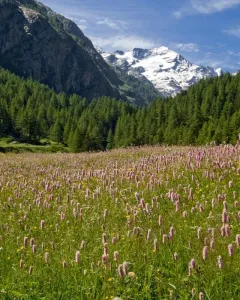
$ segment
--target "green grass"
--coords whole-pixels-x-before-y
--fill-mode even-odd
[[[48,153],[65,152],[69,152],[69,149],[63,145],[59,144],[46,140],[41,140],[41,144],[40,145],[36,145],[25,143],[23,143],[17,142],[10,137],[8,138],[2,138],[0,141],[0,153],[7,153],[11,152],[16,153],[30,152],[35,153]]]
[[[204,299],[239,299],[240,251],[235,241],[235,236],[240,233],[237,202],[240,196],[239,167],[239,154],[237,149],[231,146],[221,146],[216,148],[148,147],[139,149],[117,150],[103,153],[79,154],[0,154],[0,299],[112,299],[117,296],[123,299],[197,299],[200,292],[204,293]],[[230,219],[226,225],[230,230],[230,237],[221,235],[222,213],[225,204]],[[169,234],[170,227],[174,227],[175,235],[163,245],[162,240],[164,234]],[[125,262],[128,266],[128,271],[123,277],[119,276],[118,267]],[[188,273],[189,262],[194,258],[196,262],[196,267],[190,277]],[[224,264],[223,270],[218,267],[217,259],[221,254]],[[234,256],[228,256],[228,244],[233,244]],[[202,252],[206,244],[208,248],[207,260],[203,260]],[[35,254],[29,244],[30,238],[34,238],[36,249]],[[80,251],[80,264],[75,263],[76,251]],[[104,248],[108,256],[107,262],[102,262]],[[118,251],[119,257],[117,261],[113,260],[114,251]],[[179,199],[180,207],[176,212],[175,199]],[[211,239],[216,243],[214,249],[209,248]],[[154,239],[158,241],[158,250],[154,251]],[[28,238],[27,248],[23,245],[24,237]],[[197,237],[197,229],[201,227],[200,238]],[[179,255],[176,261],[172,258],[175,252]],[[136,191],[144,202],[136,199]],[[190,188],[193,192],[193,199],[189,198]],[[44,229],[40,228],[41,220],[44,220]],[[49,253],[49,261],[45,261],[45,254]],[[33,273],[29,274],[29,267],[33,266]],[[183,211],[187,211],[187,218],[183,217]],[[173,194],[172,201],[169,197],[169,191]],[[106,245],[102,240],[106,233]],[[150,228],[151,232],[149,240],[147,234]],[[211,229],[216,229],[214,238]],[[200,154],[199,165],[196,158]],[[162,215],[162,223],[157,222]],[[25,267],[20,268],[20,260]],[[83,240],[86,247],[81,247]],[[66,268],[62,265],[65,260]]]

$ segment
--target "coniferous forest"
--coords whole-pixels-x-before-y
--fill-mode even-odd
[[[240,130],[240,74],[233,76],[228,73],[224,74],[219,77],[201,80],[197,85],[193,86],[187,91],[180,94],[173,98],[162,99],[158,98],[147,107],[136,107],[126,102],[120,101],[106,97],[95,99],[90,102],[86,99],[75,95],[68,96],[63,93],[57,94],[48,87],[34,80],[21,78],[1,68],[0,73],[0,138],[10,136],[20,142],[25,142],[35,144],[39,143],[41,139],[47,139],[68,146],[73,152],[101,150],[131,146],[163,144],[174,145],[203,145],[213,141],[217,144],[224,143],[233,143],[237,141]]]

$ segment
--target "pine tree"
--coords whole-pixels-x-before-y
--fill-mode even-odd
[[[113,148],[114,144],[114,136],[111,128],[108,133],[107,142],[107,147],[105,147],[109,150]]]
[[[58,143],[61,143],[63,139],[63,128],[59,120],[59,118],[57,118],[53,126],[51,127],[50,132],[50,139]]]
[[[0,137],[2,137],[9,134],[11,129],[11,124],[10,117],[8,111],[6,102],[2,99],[0,99]]]
[[[71,140],[69,141],[69,145],[71,150],[76,153],[81,151],[81,134],[79,129],[78,126],[72,136]]]

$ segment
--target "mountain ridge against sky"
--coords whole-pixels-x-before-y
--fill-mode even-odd
[[[136,77],[145,76],[153,84],[155,88],[159,90],[162,95],[167,96],[174,96],[181,91],[186,90],[192,85],[198,82],[200,79],[217,76],[221,74],[221,69],[214,69],[210,67],[199,66],[192,63],[176,52],[171,50],[168,47],[162,46],[161,47],[148,49],[136,48],[126,52],[117,49],[115,52],[111,53],[106,52],[100,48],[96,47],[97,51],[102,55],[106,62],[113,66],[118,66],[128,74]]]
[[[46,4],[58,12],[73,20],[94,43],[109,52],[113,52],[118,49],[126,51],[135,47],[145,48],[149,49],[160,45],[164,45],[181,54],[190,61],[198,65],[210,66],[214,68],[222,68],[224,72],[228,71],[232,73],[239,69],[240,63],[239,41],[240,35],[239,25],[240,0],[173,0],[169,1],[143,0],[129,0],[116,1],[106,0],[102,1],[96,0],[60,0],[41,0]]]
[[[58,92],[64,92],[69,95],[75,93],[90,100],[102,96],[107,96],[128,101],[137,105],[144,105],[149,103],[161,94],[159,93],[150,82],[134,78],[120,72],[120,70],[115,70],[106,63],[102,57],[95,49],[91,41],[73,21],[55,12],[50,8],[40,2],[33,0],[0,0],[0,18],[2,22],[0,24],[0,66],[24,77],[31,77],[53,88]]]
[[[64,92],[68,94],[76,93],[82,96],[91,99],[95,97],[104,96],[116,97],[118,100],[121,96],[119,90],[124,83],[120,80],[116,74],[102,58],[95,49],[91,41],[87,38],[76,24],[70,20],[56,13],[41,3],[33,0],[4,0],[0,2],[0,17],[1,21],[0,26],[0,65],[5,68],[19,75],[26,77],[31,77],[53,88],[58,92]]]

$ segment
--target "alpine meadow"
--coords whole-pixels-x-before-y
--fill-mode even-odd
[[[142,1],[52,0],[0,0],[0,300],[156,300],[160,299],[185,300],[240,300],[240,93],[239,15],[240,1],[202,0]]]
[[[0,156],[1,160],[1,208],[0,212],[1,226],[0,271],[1,299],[176,299],[238,299],[239,292],[240,220],[239,204],[240,170],[239,151],[238,147],[225,145],[212,147],[145,147],[140,149],[116,150],[111,152],[86,154],[12,154]]]

